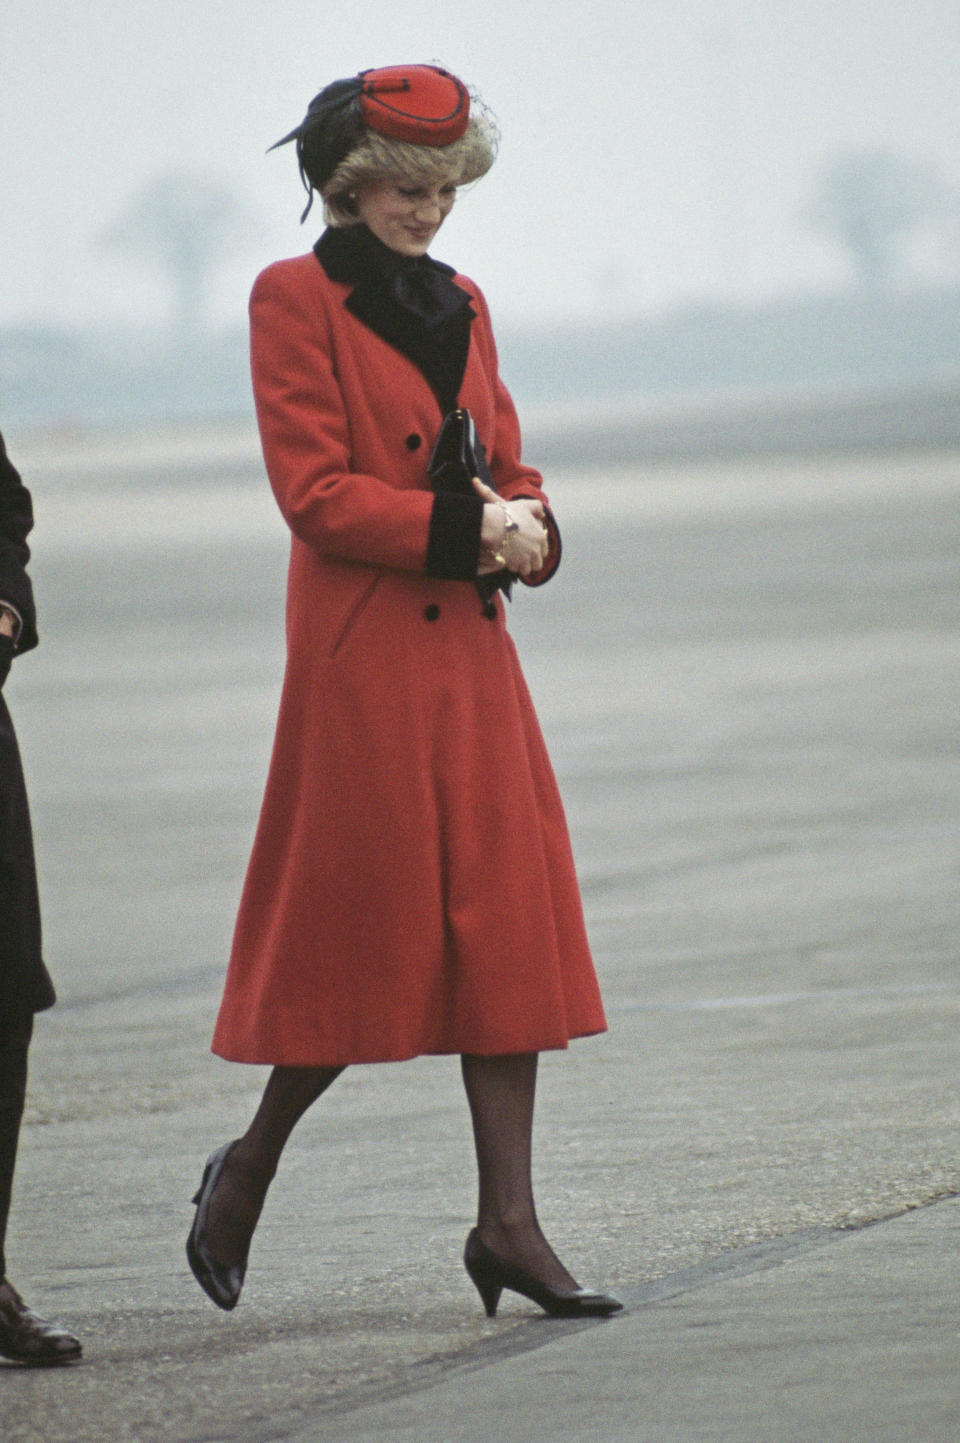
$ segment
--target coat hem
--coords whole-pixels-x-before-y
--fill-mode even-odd
[[[337,1067],[410,1061],[420,1057],[472,1055],[481,1056],[504,1056],[567,1050],[571,1041],[601,1035],[608,1030],[605,1024],[572,1033],[564,1040],[553,1039],[549,1041],[510,1046],[427,1046],[409,1051],[398,1051],[390,1054],[342,1055],[321,1057],[287,1054],[279,1055],[271,1049],[271,1054],[241,1055],[241,1049],[233,1051],[211,1045],[211,1052],[225,1061],[249,1065],[270,1066]]]

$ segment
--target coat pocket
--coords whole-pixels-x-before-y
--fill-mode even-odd
[[[334,633],[327,651],[328,660],[335,660],[346,646],[365,612],[370,604],[382,578],[379,573],[369,578],[362,587],[358,595],[349,607],[339,626]]]

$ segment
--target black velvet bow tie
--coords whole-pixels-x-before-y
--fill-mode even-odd
[[[431,329],[439,327],[470,305],[470,298],[452,279],[455,273],[452,268],[427,256],[407,258],[384,245],[364,224],[346,228],[330,228],[319,238],[314,250],[330,278],[337,281],[373,285],[419,323]]]
[[[465,293],[451,280],[449,268],[428,258],[402,258],[387,286],[399,305],[417,315],[431,328],[438,326],[463,309],[469,302]]]

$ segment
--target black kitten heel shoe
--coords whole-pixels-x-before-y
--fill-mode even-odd
[[[235,1143],[229,1142],[211,1154],[206,1164],[200,1187],[192,1200],[197,1209],[186,1245],[186,1253],[192,1271],[199,1284],[217,1306],[225,1310],[232,1310],[238,1302],[244,1281],[247,1262],[246,1255],[239,1263],[226,1267],[213,1258],[207,1246],[206,1231],[210,1202],[228,1155]]]
[[[481,1241],[475,1229],[469,1233],[464,1254],[464,1265],[479,1293],[488,1317],[495,1317],[502,1290],[506,1288],[535,1301],[550,1317],[569,1318],[596,1316],[605,1317],[622,1309],[622,1303],[613,1296],[587,1289],[555,1289],[539,1281],[523,1269],[503,1261]]]

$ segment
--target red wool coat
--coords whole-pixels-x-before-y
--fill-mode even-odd
[[[589,952],[563,809],[498,596],[489,616],[472,582],[433,579],[424,572],[432,505],[425,465],[442,418],[434,394],[417,367],[344,308],[351,286],[330,280],[315,255],[271,265],[257,280],[251,300],[253,386],[267,472],[292,536],[287,605],[287,664],[267,788],[243,892],[213,1050],[230,1060],[295,1066],[397,1060],[424,1053],[507,1053],[564,1047],[570,1037],[603,1031],[605,1019]],[[516,413],[499,377],[487,307],[475,285],[458,276],[476,311],[460,402],[472,412],[502,495],[541,495],[541,476],[522,464]]]

